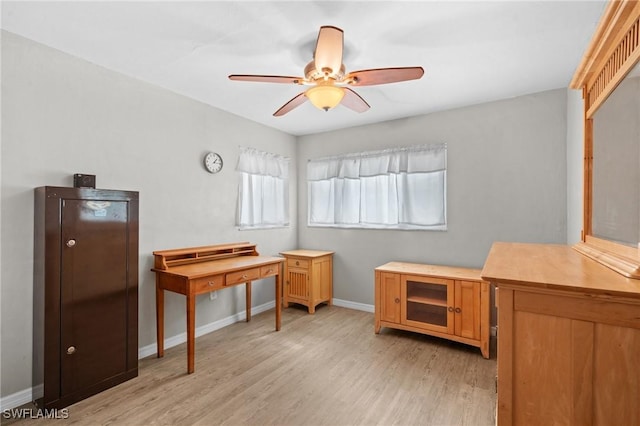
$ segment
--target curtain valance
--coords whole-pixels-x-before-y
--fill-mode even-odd
[[[430,144],[358,153],[349,154],[338,156],[313,159],[308,162],[307,173],[307,180],[312,181],[325,180],[333,178],[353,178],[368,177],[393,173],[425,173],[446,170],[446,144]]]
[[[236,170],[240,172],[257,175],[268,176],[284,179],[289,179],[289,165],[290,159],[277,154],[260,151],[253,148],[240,147],[240,153]]]

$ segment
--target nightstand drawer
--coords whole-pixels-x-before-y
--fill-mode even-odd
[[[210,277],[201,278],[194,280],[195,286],[195,293],[198,294],[205,293],[223,288],[224,286],[224,275],[221,274]]]
[[[260,268],[250,269],[226,274],[226,281],[225,285],[232,285],[246,282],[258,279],[260,278]]]
[[[294,259],[289,258],[288,260],[287,258],[287,266],[290,268],[295,268],[308,269],[309,267],[309,260],[292,258]]]

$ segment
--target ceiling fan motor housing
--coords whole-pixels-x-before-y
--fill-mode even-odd
[[[307,64],[304,70],[306,80],[310,82],[314,82],[320,80],[332,79],[339,82],[344,78],[345,74],[345,68],[344,64],[341,64],[340,68],[337,72],[329,68],[317,69],[316,64],[314,60],[313,60]]]

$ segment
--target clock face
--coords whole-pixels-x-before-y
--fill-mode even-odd
[[[222,169],[223,165],[223,160],[219,154],[213,152],[209,152],[204,158],[204,165],[207,171],[211,173],[217,173]]]

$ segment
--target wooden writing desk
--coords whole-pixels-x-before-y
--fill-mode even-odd
[[[251,281],[275,276],[275,288],[276,332],[281,329],[282,266],[284,258],[260,256],[254,244],[243,242],[231,244],[158,251],[153,252],[155,258],[153,271],[156,275],[157,356],[161,358],[164,354],[164,289],[186,295],[187,332],[188,374],[194,373],[195,325],[195,296],[228,287],[242,284],[246,284],[246,320],[251,321]]]

